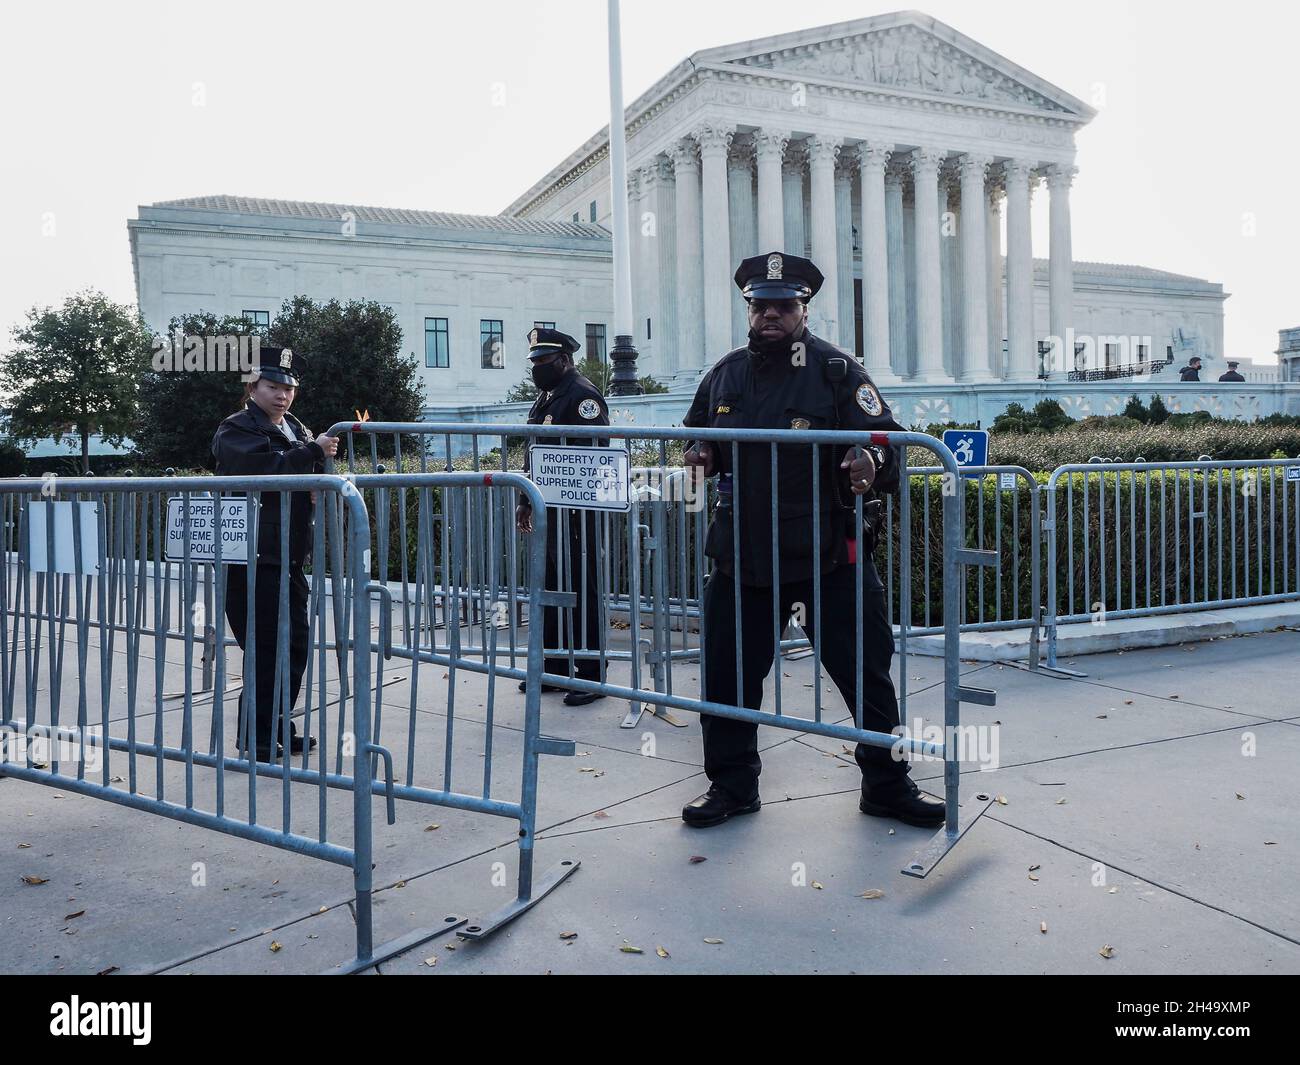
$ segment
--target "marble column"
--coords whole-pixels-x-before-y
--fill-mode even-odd
[[[949,161],[945,160],[937,177],[938,194],[937,201],[940,241],[941,306],[942,310],[944,365],[945,372],[954,379],[959,373],[959,351],[956,324],[960,309],[955,267],[959,253],[960,231],[958,219],[952,204],[952,190],[956,180]]]
[[[718,125],[703,125],[693,133],[700,146],[702,165],[702,191],[705,357],[700,366],[707,365],[731,350],[731,281],[734,270],[729,268],[730,248],[727,165],[727,156],[735,130]]]
[[[641,289],[644,280],[643,251],[638,222],[642,212],[641,203],[643,194],[639,169],[628,168],[627,175],[627,211],[629,235],[629,253],[632,342],[638,349],[638,357],[645,353],[641,345],[644,341],[644,321],[642,317],[644,304]]]
[[[835,172],[836,265],[838,280],[837,316],[840,332],[840,344],[847,351],[858,354],[856,346],[856,320],[854,300],[854,251],[852,194],[853,156],[844,150]]]
[[[783,249],[786,253],[804,257],[807,253],[807,238],[804,206],[805,188],[805,170],[807,154],[806,141],[789,142],[782,168],[782,189],[784,242]]]
[[[659,193],[660,173],[658,165],[651,164],[636,171],[641,195],[637,212],[631,215],[630,224],[633,246],[640,251],[636,258],[634,274],[637,280],[634,302],[634,332],[640,352],[638,363],[639,376],[663,373],[661,353],[665,345],[655,342],[662,330],[660,291],[660,256],[659,221],[656,201]]]
[[[888,217],[886,171],[894,145],[881,142],[866,142],[858,146],[857,153],[861,177],[861,207],[859,240],[862,248],[863,316],[863,363],[876,384],[898,383],[891,366],[891,325],[890,230]],[[901,188],[898,205],[901,222]]]
[[[921,383],[952,383],[944,368],[942,302],[940,264],[940,234],[938,212],[938,170],[946,154],[942,151],[930,148],[918,148],[912,154],[915,194],[914,204],[916,277],[915,292],[917,323],[916,343],[917,357],[916,380]]]
[[[678,351],[671,362],[675,373],[682,375],[692,374],[705,365],[705,342],[704,319],[700,164],[696,141],[685,137],[672,147],[672,157],[675,174],[676,211]]]
[[[756,132],[754,137],[757,159],[757,255],[785,250],[785,224],[783,188],[783,159],[789,139],[788,131],[765,128]]]
[[[655,357],[655,373],[667,377],[677,369],[676,354],[679,342],[677,304],[677,280],[678,276],[676,216],[675,206],[676,192],[671,161],[661,157],[652,166],[653,179],[648,186],[650,193],[650,212],[653,217],[648,222],[653,225],[655,253],[658,273],[656,311],[648,311],[651,318],[652,347]]]
[[[1050,368],[1055,372],[1065,372],[1073,367],[1073,350],[1067,333],[1074,325],[1074,307],[1070,188],[1078,170],[1072,167],[1057,165],[1049,168],[1047,184],[1050,191],[1050,248],[1049,255],[1050,315],[1050,334],[1060,339],[1060,346],[1056,364]]]
[[[988,263],[987,268],[987,285],[990,365],[995,379],[1003,378],[1006,372],[1003,348],[1006,335],[1005,324],[1004,259],[1002,245],[1002,208],[1003,190],[1000,184],[1000,173],[995,177],[991,171],[987,189],[987,216],[986,227]]]
[[[1037,351],[1034,324],[1034,281],[1032,256],[1031,203],[1032,190],[1036,181],[1033,162],[1016,159],[1006,164],[1007,196],[1007,230],[1008,370],[1007,377],[1011,380],[1033,380],[1037,378]]]
[[[884,173],[885,223],[888,271],[888,362],[895,376],[901,379],[908,375],[907,317],[908,313],[907,284],[908,277],[904,236],[903,187],[904,175],[902,169],[896,165],[890,165]]]
[[[989,266],[988,245],[986,228],[988,211],[985,188],[985,176],[992,158],[968,153],[961,161],[962,247],[963,298],[962,303],[963,338],[962,367],[959,379],[964,382],[985,382],[993,379],[989,350],[988,288],[980,280]]]
[[[812,220],[811,258],[825,278],[822,295],[811,303],[810,318],[816,323],[813,331],[833,344],[840,344],[840,325],[837,305],[839,288],[835,198],[835,165],[842,141],[819,135],[810,142],[810,177]]]
[[[729,277],[734,277],[735,270],[743,260],[758,254],[754,196],[754,176],[753,172],[754,144],[750,138],[738,138],[733,142],[728,159],[728,170],[730,246]],[[731,347],[739,347],[747,343],[748,331],[748,318],[745,303],[739,290],[732,283],[728,289],[731,309]]]

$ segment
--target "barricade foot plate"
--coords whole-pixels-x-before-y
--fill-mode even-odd
[[[324,975],[350,975],[365,971],[379,964],[466,925],[469,919],[455,915],[448,915],[440,925],[415,931],[375,948],[368,959],[355,959],[327,971]]]
[[[908,866],[901,870],[903,875],[919,879],[925,879],[957,844],[969,830],[989,809],[995,800],[990,799],[976,804],[968,809],[959,809],[958,825],[955,832],[949,833],[945,827],[939,830],[930,841],[916,856]]]
[[[514,900],[484,920],[477,921],[458,931],[458,935],[462,940],[477,941],[485,939],[533,907],[580,867],[580,861],[569,859],[561,862],[550,869],[535,882],[530,898]]]
[[[620,728],[626,730],[636,728],[639,724],[645,709],[644,705],[639,703],[630,703],[628,711],[623,720],[620,724]]]
[[[1084,678],[1089,675],[1084,672],[1068,669],[1057,666],[1051,666],[1040,663],[1036,672],[1050,674],[1061,677],[1072,678]]]

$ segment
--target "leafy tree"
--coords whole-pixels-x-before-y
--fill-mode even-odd
[[[368,413],[374,422],[413,422],[421,420],[425,404],[424,387],[413,356],[402,356],[402,332],[392,309],[373,301],[351,301],[341,305],[336,299],[320,305],[304,295],[285,302],[269,329],[269,343],[289,348],[305,358],[307,365],[293,412],[315,433],[323,432],[333,424],[352,420],[357,412]]]
[[[1033,418],[1038,429],[1045,432],[1055,432],[1074,423],[1074,419],[1067,416],[1057,400],[1046,399],[1035,405],[1033,412]]]
[[[21,476],[25,472],[26,464],[26,455],[18,446],[8,439],[0,439],[0,478],[12,478]]]
[[[14,349],[6,356],[0,369],[0,390],[7,394],[10,407],[9,432],[16,441],[33,443],[51,436],[59,442],[65,435],[76,434],[81,440],[81,473],[89,473],[89,437],[98,433],[109,444],[120,445],[137,425],[140,380],[150,361],[153,337],[136,309],[112,302],[101,293],[87,289],[66,299],[60,309],[33,307],[25,324],[13,329]]]
[[[1031,416],[1020,403],[1011,403],[1003,414],[998,416],[993,423],[992,432],[997,433],[1025,433],[1031,431]]]
[[[1130,397],[1122,415],[1144,424],[1150,420],[1150,412],[1148,408],[1135,393]]]
[[[243,392],[242,375],[235,371],[220,372],[159,370],[151,365],[143,380],[140,423],[134,434],[138,461],[144,469],[156,472],[167,468],[186,469],[212,469],[211,443],[217,427],[225,418],[241,409]],[[202,311],[171,318],[168,329],[170,337],[198,337],[251,336],[261,331],[252,322],[240,316],[218,317],[211,312]]]
[[[1170,412],[1165,405],[1161,396],[1157,394],[1152,397],[1149,407],[1149,424],[1154,425],[1160,425],[1167,421],[1170,416]]]

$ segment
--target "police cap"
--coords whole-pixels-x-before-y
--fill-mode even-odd
[[[291,349],[263,344],[260,348],[260,364],[256,369],[259,379],[265,379],[288,385],[295,388],[299,387],[301,376],[307,367],[307,361],[303,356],[295,354]]]
[[[529,359],[533,360],[557,353],[571,356],[579,350],[581,346],[573,337],[555,329],[538,327],[530,331],[527,338],[529,342]]]
[[[740,288],[745,299],[809,299],[816,295],[824,282],[824,277],[815,265],[807,259],[779,252],[772,252],[747,259],[740,265],[735,276],[735,283]]]

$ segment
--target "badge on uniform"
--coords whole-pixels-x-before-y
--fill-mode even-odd
[[[857,391],[856,396],[857,403],[864,412],[873,418],[883,415],[884,405],[880,395],[873,385],[865,382]]]
[[[600,405],[595,399],[588,399],[579,404],[578,411],[579,415],[586,420],[596,420],[600,415]]]
[[[716,411],[716,415],[730,414],[732,410],[731,406],[724,405],[720,405]]]
[[[791,424],[791,430],[804,431],[811,429],[811,424],[809,420],[802,418],[795,418]]]
[[[282,351],[280,358],[280,368],[287,370],[292,368],[294,356],[292,350],[287,348]]]
[[[783,274],[784,264],[782,256],[778,254],[773,254],[768,258],[767,265],[767,280],[783,280]]]
[[[533,329],[529,335],[529,340],[531,345],[536,346],[539,340],[539,329]]]
[[[544,419],[542,425],[553,425],[553,415],[547,415]]]

